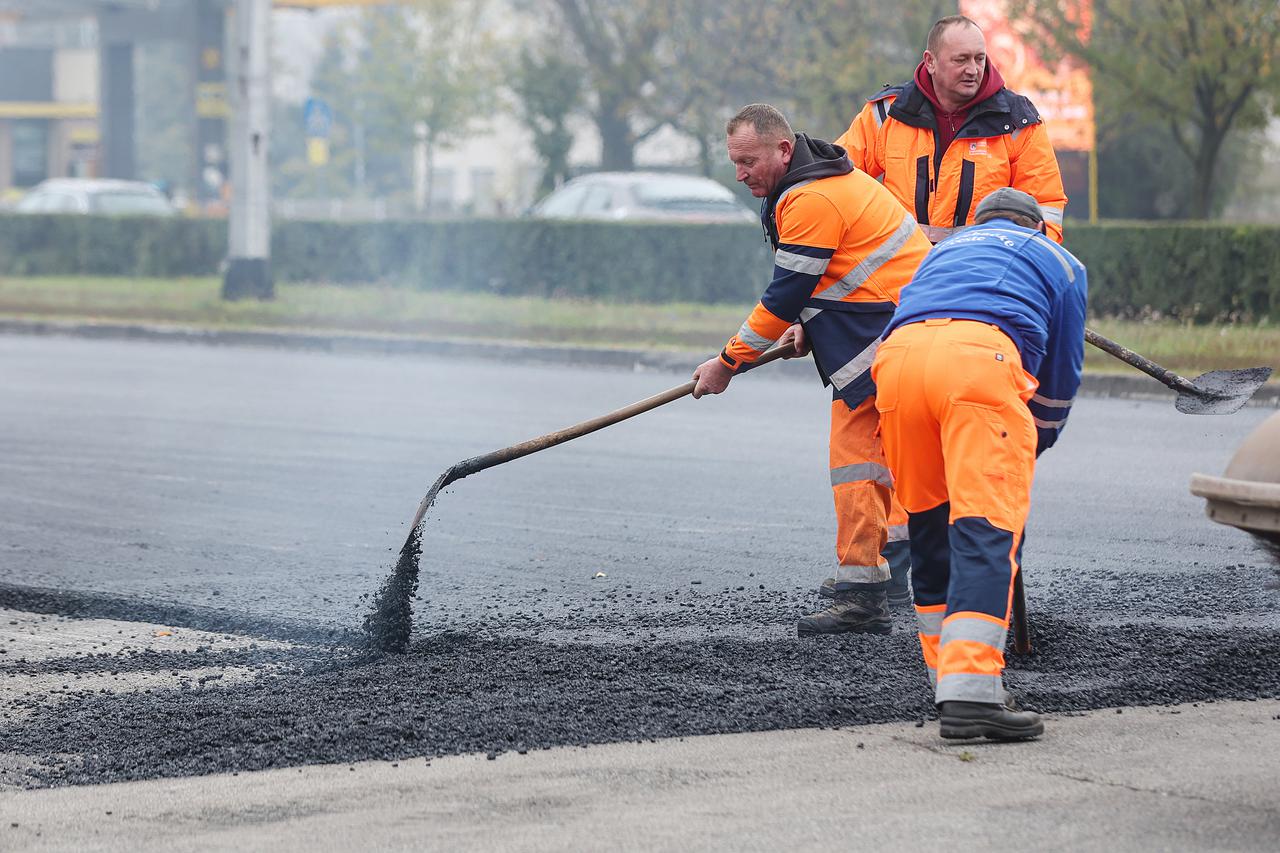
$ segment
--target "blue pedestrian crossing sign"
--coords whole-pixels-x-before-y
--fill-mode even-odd
[[[305,134],[308,139],[328,139],[333,123],[333,112],[326,101],[310,96],[304,103],[303,118]]]

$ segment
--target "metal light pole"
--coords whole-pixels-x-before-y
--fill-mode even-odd
[[[231,124],[229,138],[231,201],[229,220],[229,253],[222,291],[223,298],[231,300],[246,298],[272,299],[274,292],[270,268],[270,200],[268,165],[270,98],[270,26],[271,0],[235,0],[232,49]]]

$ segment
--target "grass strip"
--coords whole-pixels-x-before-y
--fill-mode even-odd
[[[501,296],[489,294],[429,291],[386,285],[277,284],[275,301],[223,302],[218,278],[142,279],[93,277],[0,277],[0,315],[19,318],[190,325],[208,328],[248,329],[256,328],[461,339],[651,349],[718,351],[730,334],[737,330],[751,305],[649,304]],[[1127,321],[1103,319],[1090,323],[1096,331],[1180,373],[1191,376],[1209,370],[1280,364],[1280,328],[1269,324],[1192,325],[1171,321]],[[1086,347],[1086,366],[1092,371],[1125,372],[1133,369],[1091,347]]]

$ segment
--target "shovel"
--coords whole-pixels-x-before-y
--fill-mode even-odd
[[[376,595],[372,609],[363,624],[371,647],[377,650],[402,653],[407,649],[412,622],[411,603],[418,587],[421,525],[424,517],[442,489],[455,482],[478,472],[575,439],[690,395],[697,384],[693,380],[609,413],[530,440],[456,463],[441,474],[419,504],[393,572]],[[760,366],[795,353],[794,345],[790,343],[768,351],[748,367]]]
[[[456,481],[478,472],[575,439],[690,395],[697,382],[690,381],[681,385],[609,413],[530,440],[457,463],[443,474],[420,504],[410,527],[411,531],[417,527],[440,490]],[[755,361],[744,366],[739,373],[794,354],[794,345],[789,343],[767,351]]]
[[[1147,374],[1178,393],[1175,405],[1178,411],[1185,414],[1231,414],[1241,409],[1272,373],[1272,368],[1266,367],[1211,371],[1191,380],[1184,378],[1086,327],[1085,338],[1087,342]],[[1028,655],[1032,650],[1022,575],[1020,571],[1014,580],[1011,622],[1015,652]]]
[[[1201,375],[1194,380],[1189,380],[1110,340],[1086,328],[1085,333],[1086,341],[1154,378],[1178,393],[1175,405],[1179,412],[1192,415],[1231,414],[1241,409],[1273,373],[1270,367],[1210,371]]]

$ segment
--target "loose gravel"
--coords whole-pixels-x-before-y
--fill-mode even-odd
[[[909,614],[897,611],[895,633],[887,637],[841,636],[799,640],[789,635],[787,621],[810,601],[802,595],[744,590],[708,595],[689,593],[706,607],[683,609],[681,624],[664,617],[663,634],[702,631],[698,639],[624,638],[585,642],[549,642],[535,635],[502,635],[475,621],[467,630],[420,634],[400,655],[321,645],[222,651],[206,647],[175,653],[138,650],[29,663],[21,660],[0,662],[0,682],[32,672],[60,671],[67,680],[60,690],[24,698],[20,713],[0,724],[0,752],[23,772],[9,784],[56,786],[374,759],[401,760],[471,752],[497,754],[563,746],[799,727],[834,727],[899,720],[929,720],[933,714]],[[1142,622],[1119,625],[1087,624],[1065,608],[1057,614],[1032,606],[1035,655],[1010,659],[1009,684],[1026,706],[1059,714],[1098,708],[1280,697],[1280,632],[1271,627],[1229,630],[1196,620],[1184,627]],[[172,687],[124,693],[78,688],[75,679],[93,672],[164,671],[177,678]],[[207,673],[247,667],[251,674],[225,683]],[[737,636],[708,633],[712,628],[732,633],[737,618],[755,626]],[[1242,594],[1256,604],[1269,594],[1257,587]],[[553,622],[545,627],[563,632],[572,627]]]

